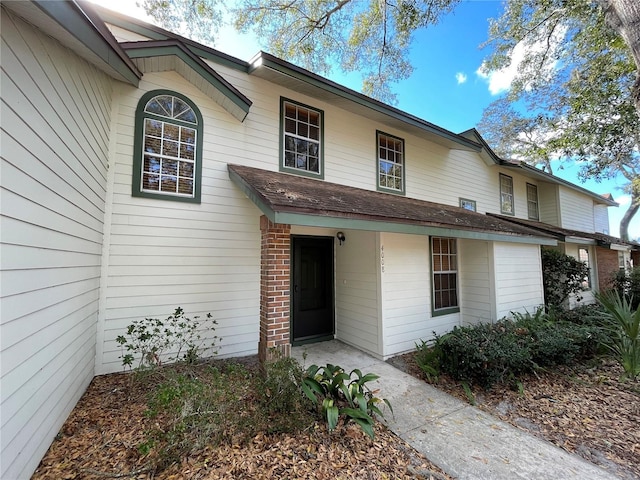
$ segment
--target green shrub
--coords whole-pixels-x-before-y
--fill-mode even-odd
[[[582,325],[562,320],[555,320],[553,316],[539,310],[532,314],[513,313],[514,320],[504,319],[492,324],[486,323],[463,327],[455,327],[451,332],[437,337],[433,346],[429,348],[424,344],[417,347],[416,360],[421,367],[434,375],[442,371],[459,381],[477,384],[487,388],[496,383],[508,383],[516,381],[519,376],[537,369],[557,365],[568,364],[580,358],[592,355],[596,352],[601,336],[601,328],[591,325]]]
[[[640,308],[633,308],[628,298],[614,291],[608,291],[596,296],[605,309],[604,314],[600,316],[603,327],[607,334],[607,340],[605,344],[624,369],[624,376],[633,379],[640,376]]]
[[[257,384],[262,412],[262,417],[265,421],[265,429],[268,433],[285,432],[292,432],[308,425],[314,411],[313,404],[309,398],[300,390],[303,384],[305,373],[303,369],[295,359],[290,357],[282,357],[265,365],[263,374],[257,380]]]
[[[615,290],[620,296],[624,296],[631,305],[634,310],[640,307],[640,266],[637,266],[628,271],[619,270],[613,277],[611,284],[613,290]]]
[[[177,307],[172,315],[163,320],[150,318],[134,321],[127,328],[126,335],[120,335],[115,339],[124,351],[120,358],[124,367],[132,368],[136,356],[138,360],[137,370],[156,367],[166,362],[182,361],[188,363],[193,363],[203,355],[215,355],[217,352],[215,348],[216,342],[220,340],[217,336],[210,337],[210,343],[206,344],[200,333],[203,329],[214,333],[217,323],[209,312],[201,323],[199,316],[195,316],[191,319],[185,316],[184,311],[181,307]]]
[[[526,341],[523,337],[529,333],[526,329],[518,330],[513,322],[505,319],[493,324],[480,324],[468,327],[456,327],[450,332],[440,337],[436,337],[435,347],[441,350],[441,366],[442,370],[457,380],[478,384],[487,388],[495,383],[503,382],[508,378],[529,370],[532,361],[529,349],[525,348],[522,344]]]
[[[543,275],[543,283],[545,303],[549,308],[553,309],[562,308],[565,300],[573,293],[579,302],[582,298],[581,293],[583,290],[583,282],[589,273],[589,269],[586,264],[568,255],[553,249],[542,248],[541,252]]]
[[[384,402],[392,412],[392,407],[388,400],[375,397],[374,393],[366,384],[380,377],[371,373],[363,375],[359,369],[354,369],[348,375],[340,366],[328,364],[321,367],[313,365],[308,368],[305,377],[301,386],[307,397],[315,403],[321,405],[323,415],[326,419],[330,430],[335,430],[341,417],[345,423],[352,421],[359,425],[369,437],[374,438],[373,426],[374,424],[373,413],[383,417],[383,413],[377,405]]]

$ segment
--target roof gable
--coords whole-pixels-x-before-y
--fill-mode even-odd
[[[153,41],[121,43],[122,47],[142,73],[174,70],[197,87],[242,123],[246,117],[252,104],[249,99],[217,73],[210,66],[178,40],[171,39]]]

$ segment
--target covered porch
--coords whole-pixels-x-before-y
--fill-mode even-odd
[[[260,359],[266,360],[275,353],[290,355],[292,345],[336,338],[381,359],[412,350],[418,341],[450,330],[452,326],[493,320],[520,308],[530,308],[543,304],[539,245],[553,245],[556,241],[525,227],[461,208],[360,189],[287,174],[229,164],[229,177],[261,211],[260,339],[259,344]]]

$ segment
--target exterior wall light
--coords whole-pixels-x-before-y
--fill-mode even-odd
[[[339,243],[341,246],[343,242],[346,241],[346,238],[344,233],[340,231],[338,232],[337,232],[336,236],[339,241]]]

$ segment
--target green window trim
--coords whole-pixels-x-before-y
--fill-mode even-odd
[[[279,171],[319,179],[324,179],[324,111],[319,109],[281,96],[280,101],[280,138]],[[317,114],[317,119],[305,121],[299,118],[291,118],[287,116],[288,108],[297,112],[307,111],[311,114]],[[306,153],[300,156],[291,147],[290,142],[296,147],[306,145],[307,149]],[[292,162],[296,163],[304,157],[306,168],[299,168],[286,164]],[[311,164],[317,160],[317,173]],[[297,129],[295,134],[289,131],[292,127]],[[299,132],[300,128],[306,128],[307,132]],[[318,134],[311,133],[312,130]],[[286,140],[288,136],[290,143]],[[300,143],[295,142],[300,139]],[[312,150],[317,147],[317,151]]]
[[[405,183],[406,175],[406,159],[405,142],[402,138],[377,130],[376,133],[376,186],[378,191],[400,195],[406,195]],[[396,187],[388,187],[389,182],[393,182]],[[383,164],[387,166],[383,170]],[[387,184],[383,185],[383,180]]]
[[[537,185],[526,183],[527,197],[527,204],[528,218],[532,220],[539,220],[539,201]]]
[[[459,198],[459,206],[464,209],[475,212],[477,211],[476,205],[476,201],[460,197]]]
[[[515,215],[515,199],[513,177],[500,173],[499,176],[500,208],[501,214],[511,215]]]
[[[135,116],[133,166],[132,189],[132,196],[137,197],[192,203],[201,203],[202,165],[203,127],[203,120],[200,111],[192,101],[183,95],[174,91],[161,89],[147,92],[140,99],[137,106]],[[196,146],[192,161],[194,165],[192,176],[193,185],[191,195],[162,192],[143,188],[143,175],[145,135],[145,120],[157,121],[165,125],[175,126],[181,131],[195,130],[195,142],[187,144]],[[190,107],[195,116],[195,123],[152,113],[144,110],[151,99],[159,96],[169,96],[177,98]],[[181,164],[180,154],[173,161]],[[181,181],[176,170],[176,182]],[[164,142],[164,137],[160,137],[161,142]],[[191,163],[188,159],[183,163]]]
[[[457,239],[448,237],[434,237],[429,238],[429,246],[431,273],[431,311],[432,317],[441,316],[460,312],[459,277],[457,243]],[[445,290],[449,292],[447,296],[451,305],[441,306],[436,305],[443,302],[443,296],[438,303],[436,299],[436,275],[446,276],[449,281],[451,276],[455,276],[454,301],[451,301],[451,288],[440,289],[441,293]],[[439,252],[434,252],[434,242],[436,240],[441,243]],[[442,252],[442,242],[447,241],[447,247],[446,252]],[[436,253],[441,256],[437,265],[435,261],[434,253]],[[447,263],[449,268],[443,270],[444,263]],[[453,250],[449,247],[452,243],[454,245]],[[454,268],[451,268],[451,263],[455,263]],[[447,261],[443,262],[445,256]]]

